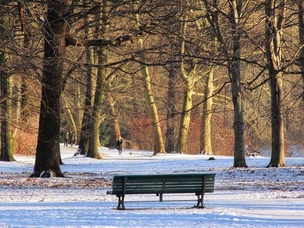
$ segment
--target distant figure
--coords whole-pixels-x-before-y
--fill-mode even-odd
[[[120,135],[119,134],[116,142],[116,147],[119,153],[119,155],[122,155],[122,145],[123,141]]]
[[[73,146],[75,138],[74,133],[73,131],[70,131],[69,136],[69,142],[71,146]]]
[[[67,148],[68,144],[69,133],[67,129],[64,133],[64,146],[66,146]]]

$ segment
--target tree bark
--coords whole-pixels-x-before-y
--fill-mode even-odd
[[[144,45],[143,40],[140,36],[138,40],[139,48],[140,52],[141,50],[140,56],[139,56],[141,64],[140,63],[141,73],[143,79],[144,95],[145,99],[149,112],[150,115],[153,134],[153,149],[154,155],[160,153],[166,153],[160,124],[157,107],[152,93],[151,82],[148,66],[145,64],[146,60],[145,55],[143,51],[144,49]],[[140,20],[140,19],[138,14],[136,14],[136,20],[138,24]]]
[[[90,131],[90,135],[89,148],[87,155],[89,157],[97,159],[101,159],[101,157],[98,149],[99,145],[99,129],[101,118],[101,111],[103,99],[104,95],[103,97],[104,80],[106,72],[105,68],[103,66],[106,62],[107,54],[105,49],[104,48],[100,48],[99,52],[98,50],[96,56],[98,60],[97,61],[99,66],[97,74],[96,89],[94,99],[94,103],[92,113],[92,119]]]
[[[31,177],[63,177],[59,164],[60,150],[59,145],[60,123],[60,103],[63,81],[63,60],[65,56],[66,44],[67,23],[64,18],[68,13],[72,1],[68,0],[62,1],[56,0],[48,3],[47,18],[44,25],[44,36],[45,40],[44,45],[44,57],[42,81],[42,96],[41,101],[39,122],[38,139],[34,171]]]
[[[116,140],[118,135],[121,135],[120,130],[119,120],[118,118],[119,116],[117,111],[115,107],[115,102],[112,97],[111,94],[110,90],[110,86],[108,84],[107,89],[108,87],[108,92],[105,94],[107,102],[109,106],[108,112],[110,128],[111,128],[110,132],[111,132],[110,140],[109,144],[111,148],[115,148],[116,146]]]
[[[172,53],[170,65],[170,70],[168,78],[167,104],[167,115],[166,128],[167,126],[166,133],[166,139],[165,148],[168,153],[176,152],[175,151],[175,143],[176,129],[177,129],[176,125],[177,119],[176,114],[177,116],[176,106],[177,102],[176,91],[176,84],[179,76],[178,73],[178,68],[179,70],[178,64],[176,64],[177,60],[177,56],[176,53],[178,50],[178,44],[170,44],[172,45],[171,52]]]
[[[176,147],[176,151],[181,153],[188,154],[188,140],[189,128],[191,117],[192,100],[193,88],[193,84],[191,80],[188,82],[184,83],[185,88],[184,89],[184,95],[183,100],[182,113],[180,122],[179,133]]]
[[[213,68],[212,66],[208,75],[206,75],[205,79],[204,98],[205,102],[203,104],[203,110],[201,118],[201,123],[200,148],[200,152],[204,154],[213,154],[211,136],[212,132],[211,134],[212,128],[211,130],[212,122],[212,110],[213,100],[212,96],[213,92],[213,79],[214,75],[213,72]]]
[[[302,78],[303,89],[302,92],[302,98],[304,101],[304,0],[299,0],[297,4],[298,4],[298,15],[299,27],[298,25],[299,33],[299,40],[300,48],[299,61]]]
[[[189,18],[185,16],[177,22],[179,30],[178,30],[180,35],[179,40],[179,55],[181,60],[180,63],[180,75],[183,82],[183,102],[181,118],[180,122],[179,131],[176,147],[176,151],[182,153],[188,154],[188,147],[189,127],[191,119],[192,100],[193,90],[194,82],[195,84],[196,73],[195,71],[196,67],[194,66],[190,73],[187,73],[186,66],[187,65],[184,61],[185,51],[185,41],[182,37],[186,34],[187,30],[187,21]]]
[[[232,61],[228,61],[228,66],[229,74],[231,78],[232,96],[234,111],[234,122],[233,126],[234,132],[234,167],[247,167],[245,159],[244,134],[244,121],[243,112],[244,114],[243,105],[242,91],[241,78],[240,68],[241,58],[241,35],[240,24],[242,9],[242,0],[231,0],[230,3],[231,25],[233,45],[232,50],[233,48]]]
[[[1,121],[1,149],[0,160],[5,161],[16,161],[13,155],[11,126],[10,124],[12,120],[12,88],[11,89],[12,76],[5,70],[10,68],[7,63],[9,58],[8,57],[5,46],[2,46],[2,41],[0,44],[0,93],[0,111],[3,118]],[[10,33],[10,27],[9,25],[10,17],[7,12],[2,12],[0,23],[0,35],[4,45],[7,41],[8,35],[6,35]],[[3,1],[2,4],[6,6],[9,5],[9,1]]]
[[[279,5],[277,5],[275,0],[267,0],[265,4],[266,22],[265,20],[266,26],[265,37],[266,39],[265,44],[267,63],[269,73],[271,94],[271,129],[272,133],[271,154],[271,160],[267,167],[277,167],[286,166],[285,161],[285,151],[284,128],[284,123],[281,111],[282,109],[283,88],[282,81],[282,73],[281,69],[282,61],[282,56],[281,49],[284,25],[285,21],[285,0],[280,1]]]

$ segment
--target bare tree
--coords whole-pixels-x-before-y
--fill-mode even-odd
[[[72,0],[67,0],[63,1],[57,0],[48,3],[47,18],[46,16],[44,27],[44,61],[42,81],[42,95],[41,102],[39,123],[38,142],[36,152],[36,160],[32,177],[63,177],[59,164],[60,149],[59,148],[60,116],[60,103],[63,80],[63,60],[65,56],[66,46],[66,34],[68,30],[66,17],[69,13]]]
[[[226,44],[225,38],[222,31],[219,16],[220,15],[218,3],[217,1],[213,1],[211,4],[206,1],[204,1],[207,10],[209,22],[214,30],[214,34],[216,35],[218,41],[222,46],[223,55],[227,60],[227,67],[231,83],[232,97],[234,112],[234,121],[233,125],[234,133],[234,167],[248,167],[245,160],[244,143],[244,129],[243,106],[242,90],[241,77],[240,65],[241,61],[241,36],[242,30],[243,8],[243,0],[228,0],[227,2],[229,5],[229,17],[228,17],[230,28],[231,26],[231,32],[230,36],[232,41],[232,45],[230,49],[225,46]],[[227,15],[224,12],[223,15]]]
[[[13,31],[12,26],[12,15],[9,9],[10,1],[3,1],[0,6],[1,19],[0,22],[0,77],[0,112],[2,117],[1,122],[1,131],[0,129],[1,137],[1,145],[0,160],[7,161],[16,161],[13,155],[12,132],[11,128],[12,114],[12,72],[10,69],[11,65],[9,60],[8,47],[6,46],[9,41]]]
[[[280,0],[278,4],[276,0],[267,0],[265,3],[266,24],[265,39],[265,44],[267,63],[269,75],[270,82],[271,96],[271,128],[272,132],[271,155],[271,160],[267,167],[276,167],[285,166],[285,150],[284,127],[284,123],[282,115],[283,89],[283,83],[282,76],[283,78],[282,65],[282,54],[283,32],[285,21],[285,0]]]
[[[299,27],[298,25],[299,33],[299,40],[300,48],[299,61],[301,72],[302,78],[302,82],[304,85],[304,2],[303,0],[299,0],[298,2],[297,0],[298,10],[298,15]],[[302,98],[304,101],[304,86],[303,84]]]

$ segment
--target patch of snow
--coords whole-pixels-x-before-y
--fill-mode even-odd
[[[153,156],[153,152],[147,151],[124,150],[122,156],[118,155],[117,150],[110,150],[106,148],[100,148],[101,160],[92,159],[81,155],[73,156],[78,147],[65,147],[61,146],[61,154],[64,164],[60,167],[66,178],[28,178],[33,170],[35,157],[16,156],[17,162],[0,162],[0,227],[136,227],[251,227],[303,227],[304,221],[304,160],[299,148],[292,148],[292,154],[296,156],[286,158],[287,168],[265,168],[269,162],[269,157],[259,156],[246,158],[246,162],[249,168],[232,168],[234,158],[227,156],[212,156],[216,160],[209,160],[210,155],[196,155],[170,154]],[[111,189],[111,182],[114,175],[119,174],[170,173],[194,173],[197,172],[209,172],[216,173],[215,182],[215,192],[205,195],[205,209],[193,208],[197,197],[193,194],[172,194],[164,195],[164,202],[159,202],[156,195],[127,195],[125,201],[126,210],[117,210],[117,200],[115,196],[106,194],[107,190]]]

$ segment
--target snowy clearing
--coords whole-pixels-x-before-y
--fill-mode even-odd
[[[64,164],[61,168],[66,178],[54,178],[48,179],[28,178],[33,170],[34,157],[15,157],[19,162],[0,162],[0,227],[190,227],[304,227],[304,157],[286,158],[287,168],[265,168],[269,162],[269,157],[248,157],[246,161],[249,168],[232,169],[233,157],[215,156],[215,160],[208,160],[209,155],[181,155],[177,154],[153,156],[150,151],[123,151],[123,156],[118,156],[118,151],[100,147],[100,152],[104,159],[96,160],[81,156],[73,156],[78,147],[60,147]],[[115,196],[107,195],[106,191],[111,188],[112,177],[116,174],[163,173],[190,173],[194,172],[209,172],[216,173],[214,193],[205,195],[205,209],[192,208],[196,202],[196,196],[192,194],[176,194],[164,195],[164,202],[158,202],[158,197],[154,195],[127,195],[125,201],[126,210],[116,210],[117,200]]]

